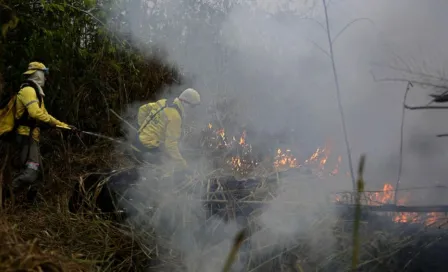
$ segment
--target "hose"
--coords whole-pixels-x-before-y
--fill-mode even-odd
[[[114,138],[104,135],[97,133],[86,131],[81,130],[77,130],[73,132],[76,132],[84,134],[89,135],[100,138],[105,139],[109,141],[117,143],[117,144],[126,145],[130,147],[134,150],[140,152],[142,152],[141,151],[131,144]],[[68,128],[70,127],[56,126],[59,128],[69,130],[74,130],[70,128]]]

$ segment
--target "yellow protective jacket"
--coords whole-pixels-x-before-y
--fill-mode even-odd
[[[140,107],[138,113],[138,123],[140,130],[139,139],[142,144],[150,149],[152,148],[159,147],[171,160],[175,164],[174,167],[186,168],[187,165],[179,150],[178,145],[182,132],[182,117],[184,110],[180,101],[176,98],[173,103],[179,108],[180,112],[174,107],[167,107],[159,112],[158,111],[167,104],[167,99],[162,99],[156,102],[146,104]],[[154,116],[148,124],[148,116]]]
[[[39,122],[50,124],[52,126],[59,126],[68,127],[68,125],[58,120],[49,114],[45,108],[44,102],[42,97],[42,102],[39,108],[39,99],[36,93],[38,90],[35,91],[32,87],[27,86],[21,89],[18,93],[16,103],[16,109],[15,116],[18,120],[24,113],[27,109],[29,117]],[[29,136],[30,131],[30,127],[26,126],[19,126],[17,129],[17,133],[25,136]],[[34,140],[39,141],[40,129],[37,123],[37,127],[32,130],[32,136]]]

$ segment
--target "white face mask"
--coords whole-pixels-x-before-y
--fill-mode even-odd
[[[29,79],[34,81],[42,87],[44,87],[45,83],[45,75],[43,71],[36,71],[36,72],[32,74],[29,78]]]
[[[39,90],[38,90],[41,95],[44,96],[45,96],[45,94],[42,89],[43,86],[44,88],[45,82],[45,75],[43,71],[37,71],[31,75],[30,76],[28,79],[34,81],[37,85],[38,83]]]

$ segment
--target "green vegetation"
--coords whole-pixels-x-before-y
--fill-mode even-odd
[[[104,13],[105,5],[112,5],[114,1],[43,1],[30,1],[9,0],[0,2],[2,17],[7,19],[2,24],[3,36],[0,43],[0,71],[9,73],[3,76],[7,83],[3,91],[17,90],[21,75],[31,60],[41,61],[50,67],[50,81],[46,89],[47,97],[46,101],[51,112],[60,119],[83,128],[116,135],[118,121],[109,117],[109,108],[119,112],[129,103],[136,100],[145,100],[153,98],[162,87],[181,81],[174,67],[166,64],[156,56],[147,56],[124,39],[124,35],[118,37],[115,33],[123,33],[125,25],[112,15]],[[103,6],[100,10],[93,5]],[[113,29],[117,25],[121,29]]]
[[[162,54],[148,55],[144,45],[136,44],[127,33],[129,26],[120,14],[106,13],[120,0],[46,1],[0,0],[0,95],[18,90],[22,74],[31,60],[45,63],[50,69],[50,79],[46,88],[46,106],[50,113],[59,119],[84,130],[96,132],[115,137],[122,136],[120,120],[109,111],[122,113],[128,104],[138,101],[154,99],[165,87],[182,83],[183,79],[174,65],[166,62]],[[44,158],[44,171],[45,187],[41,194],[41,202],[35,207],[25,207],[8,203],[0,212],[0,271],[133,271],[184,271],[182,253],[176,252],[168,242],[161,243],[159,235],[150,228],[140,233],[128,226],[122,226],[101,218],[92,212],[85,215],[70,215],[67,210],[69,196],[74,185],[82,175],[102,169],[118,167],[127,162],[120,153],[106,140],[85,136],[81,138],[63,131],[49,130],[42,137],[42,154]],[[364,161],[364,156],[360,162],[355,221],[351,213],[345,218],[334,218],[334,211],[325,210],[308,223],[313,232],[327,234],[317,237],[304,233],[289,238],[292,246],[283,248],[261,260],[257,260],[257,253],[263,253],[267,249],[275,251],[276,244],[251,245],[248,271],[398,271],[408,266],[422,254],[421,249],[434,244],[434,237],[420,240],[418,236],[369,229],[360,206],[360,196],[364,189],[363,173]],[[223,263],[223,271],[230,271],[232,263],[236,261],[243,244],[253,232],[245,229],[238,234]],[[258,188],[262,193],[271,194],[270,188]],[[447,240],[446,235],[437,235],[437,241]],[[233,117],[235,110],[230,109],[227,116]],[[5,157],[0,155],[0,165],[4,165]],[[328,253],[333,241],[334,250]],[[183,218],[185,226],[190,218]],[[0,144],[0,154],[4,154],[3,148]],[[8,182],[8,175],[4,175],[4,181]]]
[[[148,55],[125,40],[126,35],[119,36],[113,33],[125,33],[126,24],[120,21],[120,17],[105,13],[108,5],[114,5],[116,1],[98,0],[70,1],[46,1],[0,0],[0,95],[17,91],[29,61],[40,61],[50,68],[50,77],[45,88],[47,109],[55,117],[85,130],[90,130],[116,137],[121,135],[120,122],[108,109],[121,113],[130,102],[152,100],[165,86],[181,83],[181,78],[175,67],[156,55]],[[143,267],[147,261],[139,261],[138,245],[126,233],[109,222],[72,216],[66,211],[68,198],[73,185],[83,173],[117,165],[119,156],[109,142],[91,137],[79,137],[63,132],[52,130],[43,134],[41,146],[44,165],[45,187],[41,197],[46,201],[34,209],[6,206],[0,217],[1,240],[0,263],[12,269],[36,269],[41,263],[48,263],[48,271],[94,271],[98,266],[103,271],[137,271],[136,265]],[[30,254],[34,254],[35,259],[21,263]],[[29,245],[26,241],[35,239],[36,243]],[[15,256],[7,262],[2,262],[11,256]],[[44,251],[39,250],[38,243]]]
[[[120,114],[130,102],[148,100],[152,99],[166,86],[179,83],[181,79],[174,66],[166,64],[160,57],[146,55],[136,48],[131,46],[129,42],[113,33],[123,33],[125,25],[112,15],[104,12],[106,5],[112,5],[115,1],[41,1],[1,0],[0,5],[3,35],[0,41],[0,81],[0,94],[17,91],[22,79],[22,74],[30,61],[41,61],[50,68],[50,78],[45,87],[46,97],[46,106],[50,113],[60,120],[76,126],[84,130],[90,130],[112,136],[120,135],[120,120],[110,113],[110,108]],[[45,174],[51,180],[54,173],[75,173],[82,168],[88,171],[106,165],[104,155],[112,152],[108,142],[91,137],[78,138],[64,133],[62,139],[60,133],[46,134],[42,139],[41,147],[46,169]],[[94,155],[93,159],[86,160],[84,155]],[[122,29],[114,29],[113,26],[120,26]],[[77,164],[77,157],[83,161]],[[103,159],[96,160],[97,156]]]

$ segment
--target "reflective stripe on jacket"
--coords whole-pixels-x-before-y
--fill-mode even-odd
[[[36,94],[36,91],[31,87],[28,86],[21,89],[18,93],[16,103],[16,111],[15,116],[17,121],[24,113],[26,108],[27,109],[29,117],[37,121],[49,124],[53,126],[57,125],[67,127],[68,125],[58,120],[49,114],[45,108],[43,97],[42,100],[41,107],[39,107],[39,99]],[[26,126],[19,126],[17,129],[17,133],[21,135],[28,136],[30,132],[30,127]],[[40,131],[39,127],[35,127],[32,132],[32,137],[37,141],[39,141]]]
[[[181,112],[179,113],[175,107],[167,107],[160,111],[159,110],[166,105],[167,101],[166,99],[162,99],[156,102],[146,104],[140,107],[138,113],[138,124],[141,129],[139,136],[139,139],[142,144],[150,149],[157,147],[160,147],[163,152],[178,166],[183,167],[187,167],[187,165],[179,150],[178,144],[180,140],[182,131],[182,123],[183,107],[180,101],[176,98],[173,103],[177,105]],[[148,123],[146,122],[150,119],[152,120]]]

